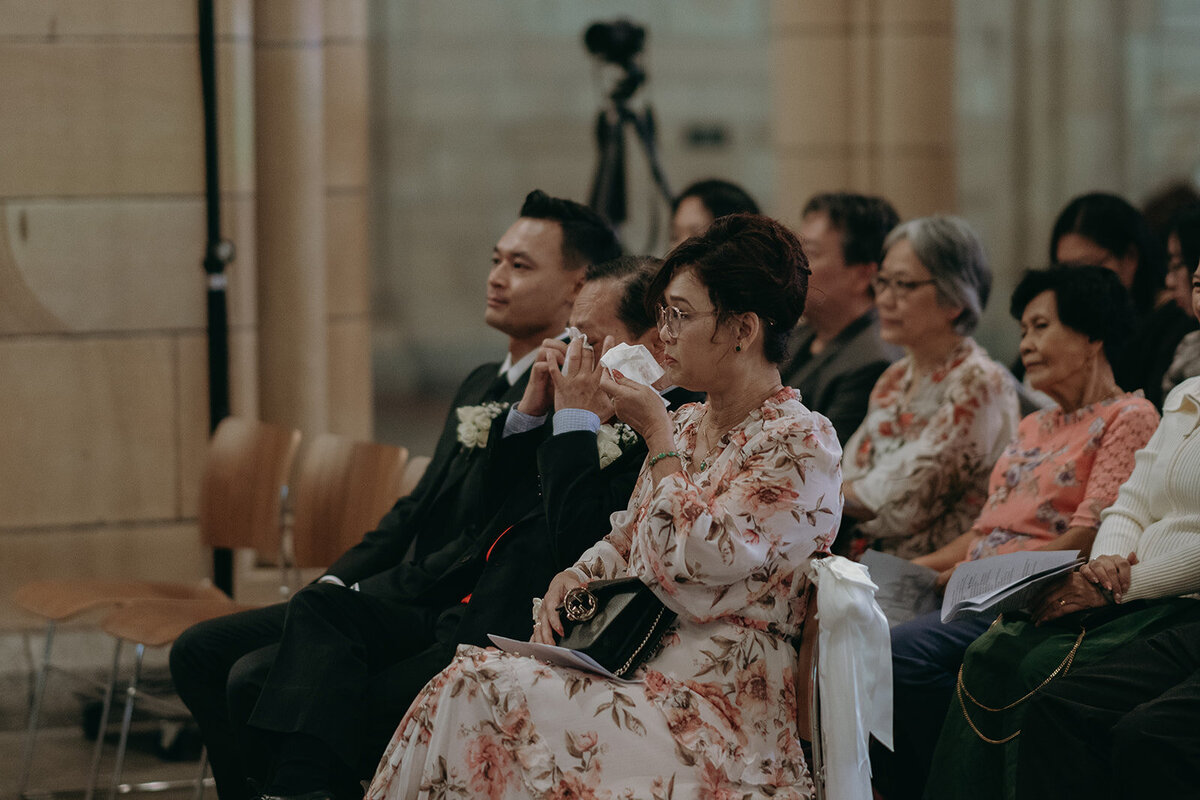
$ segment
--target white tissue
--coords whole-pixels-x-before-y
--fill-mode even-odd
[[[619,343],[607,351],[601,359],[601,364],[608,369],[618,371],[626,378],[645,385],[651,385],[664,375],[664,371],[644,345],[629,345],[625,343]]]
[[[587,335],[574,326],[568,326],[566,331],[568,339],[568,345],[578,339],[582,339],[582,346],[588,347],[588,340]],[[563,376],[567,376],[569,373],[568,363],[564,360],[561,372]]]

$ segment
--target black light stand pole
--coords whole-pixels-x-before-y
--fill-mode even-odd
[[[227,278],[224,270],[234,257],[233,243],[221,238],[216,81],[214,8],[212,0],[198,0],[199,19],[198,32],[204,118],[205,195],[206,221],[206,248],[203,263],[207,284],[207,325],[210,433],[230,412],[228,325],[226,295]],[[233,554],[229,548],[215,548],[213,555],[213,584],[230,596],[233,591]]]

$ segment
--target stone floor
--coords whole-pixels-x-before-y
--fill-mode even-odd
[[[32,618],[21,625],[0,629],[0,800],[16,800],[22,764],[25,722],[36,671],[41,662],[44,639],[40,622]],[[85,785],[89,769],[93,743],[84,737],[79,722],[82,705],[77,684],[53,675],[45,698],[44,719],[50,727],[39,735],[31,785],[35,789],[66,789]],[[376,415],[376,439],[406,446],[415,455],[432,453],[450,397],[418,400],[401,396],[382,401]],[[66,626],[57,634],[53,663],[100,681],[108,674],[112,655],[112,640],[95,630],[95,620],[83,619]],[[149,728],[131,745],[124,772],[128,783],[155,780],[190,780],[195,778],[197,763],[164,761],[155,754],[152,739],[157,733]],[[277,601],[277,572],[270,569],[240,571],[238,598],[246,603]],[[166,650],[146,652],[148,674],[165,674]],[[173,790],[139,796],[169,800],[183,800],[192,796],[191,790]],[[101,771],[101,784],[106,787],[114,746],[107,747]],[[127,670],[133,659],[128,647],[123,660]],[[206,790],[206,800],[216,800],[214,789]],[[97,800],[105,800],[106,794],[98,791]]]
[[[93,743],[84,737],[79,726],[47,729],[39,734],[30,784],[30,790],[59,790],[78,789],[86,785],[91,762]],[[131,783],[173,780],[193,781],[197,774],[198,761],[166,761],[154,754],[146,741],[147,733],[142,733],[129,747],[123,771],[124,780]],[[16,731],[0,731],[0,800],[16,800],[21,773],[24,748],[24,733]],[[167,800],[189,800],[194,796],[191,788],[149,793],[137,793],[139,797]],[[111,742],[105,749],[106,756],[101,764],[101,785],[107,789],[115,747]],[[216,800],[216,791],[210,787],[205,790],[205,800]],[[56,796],[65,798],[83,798],[81,792]],[[108,793],[97,791],[96,800],[105,800]]]

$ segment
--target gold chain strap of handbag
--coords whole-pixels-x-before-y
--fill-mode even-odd
[[[995,707],[990,707],[980,702],[966,689],[963,679],[963,665],[958,671],[956,694],[965,720],[974,733],[983,741],[990,744],[1005,744],[1020,735],[1020,729],[1001,739],[992,739],[983,734],[969,715],[966,704],[967,699],[982,710],[990,712],[1001,712],[1015,707],[1026,701],[1047,685],[1060,674],[1066,674],[1069,670],[1086,633],[1086,629],[1081,629],[1076,641],[1059,665],[1036,687],[1020,698],[1006,705]]]

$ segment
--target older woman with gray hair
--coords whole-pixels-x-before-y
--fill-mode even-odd
[[[854,550],[871,547],[905,558],[919,557],[943,546],[969,528],[983,507],[990,468],[1015,434],[1018,418],[1015,385],[1009,373],[969,337],[981,316],[991,288],[991,274],[978,237],[965,221],[957,217],[935,216],[908,221],[894,229],[884,242],[885,257],[873,282],[883,340],[903,347],[907,355],[887,369],[873,388],[865,420],[847,443],[843,459],[845,514],[856,521]]]

